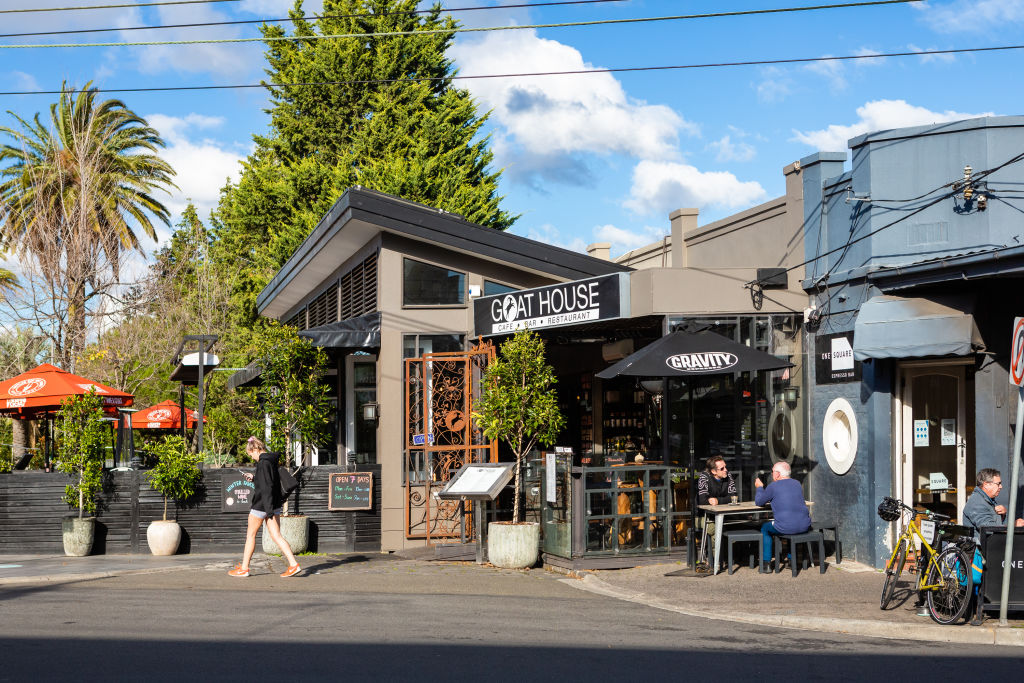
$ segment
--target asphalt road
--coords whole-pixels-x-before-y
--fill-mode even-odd
[[[466,565],[441,565],[374,557],[302,558],[313,569],[304,576],[284,581],[275,575],[282,567],[261,565],[251,579],[228,578],[226,562],[175,571],[56,583],[0,585],[0,681],[38,681],[375,680],[659,680],[853,680],[892,678],[911,680],[929,674],[947,678],[1016,678],[1022,660],[1016,648],[921,643],[767,628],[691,617],[580,591],[568,579],[542,571],[512,572]]]

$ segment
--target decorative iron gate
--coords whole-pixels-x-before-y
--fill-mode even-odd
[[[461,537],[463,522],[466,536],[471,538],[473,533],[472,505],[466,501],[464,516],[460,514],[460,502],[439,500],[435,494],[442,489],[461,466],[468,463],[497,462],[497,444],[489,442],[473,424],[471,413],[473,403],[479,394],[483,372],[495,353],[493,343],[482,341],[466,352],[429,353],[405,361],[406,396],[405,401],[405,517],[407,538],[423,538],[429,543]]]

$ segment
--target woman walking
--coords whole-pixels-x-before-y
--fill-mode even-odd
[[[267,452],[265,444],[253,435],[247,440],[246,453],[257,462],[254,480],[255,487],[248,523],[242,562],[228,572],[233,577],[248,577],[250,560],[254,552],[257,532],[265,522],[272,539],[282,551],[289,564],[288,569],[280,576],[284,578],[292,577],[302,571],[289,545],[280,532],[279,520],[284,500],[278,472],[278,453]]]

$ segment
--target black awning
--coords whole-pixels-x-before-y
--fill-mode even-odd
[[[985,345],[973,316],[973,301],[968,297],[905,298],[895,296],[883,295],[871,298],[861,306],[855,322],[853,348],[854,358],[859,361],[887,358],[915,358],[941,356],[965,356],[984,349]]]
[[[619,376],[662,377],[680,377],[731,372],[770,370],[792,367],[792,363],[708,331],[692,333],[676,331],[662,337],[595,375],[600,378],[608,379]]]
[[[254,361],[245,368],[235,372],[228,378],[227,387],[230,390],[256,386],[260,384],[260,377],[262,372],[262,368],[258,361]]]
[[[380,331],[381,315],[378,311],[357,317],[312,328],[299,332],[300,336],[308,338],[317,346],[323,348],[380,348]]]

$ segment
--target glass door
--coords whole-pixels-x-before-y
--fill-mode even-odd
[[[375,464],[377,460],[377,419],[367,419],[363,408],[369,403],[377,403],[376,368],[376,355],[348,355],[346,359],[345,385],[346,426],[345,452],[346,462],[357,465],[366,464]]]

